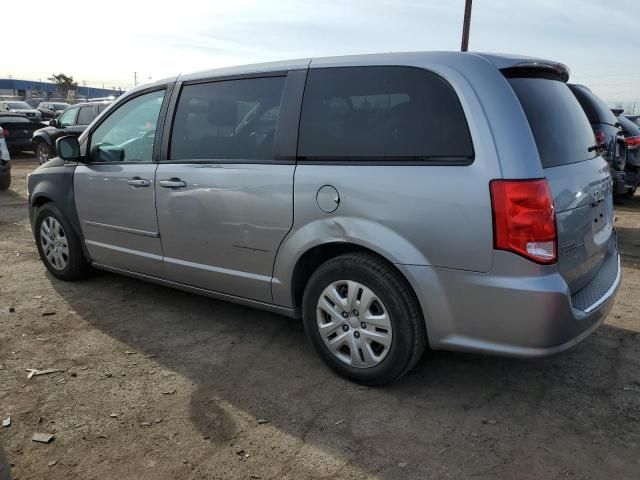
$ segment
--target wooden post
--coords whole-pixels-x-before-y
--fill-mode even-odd
[[[462,36],[461,51],[464,52],[468,51],[470,24],[472,4],[472,0],[466,0],[464,16],[463,31]]]

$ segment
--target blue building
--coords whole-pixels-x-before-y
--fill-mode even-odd
[[[53,98],[60,97],[61,94],[56,83],[26,80],[12,79],[0,79],[0,96],[11,96],[22,97],[23,99],[36,98],[42,98],[46,100]],[[124,92],[119,89],[98,88],[87,86],[78,86],[75,95],[76,98],[90,98],[114,96],[117,97]]]

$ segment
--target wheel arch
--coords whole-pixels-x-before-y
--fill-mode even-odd
[[[66,217],[73,229],[80,239],[84,254],[89,259],[80,222],[75,203],[75,198],[73,184],[73,176],[75,169],[72,165],[66,165],[61,161],[54,160],[41,167],[31,174],[28,180],[29,188],[29,215],[33,232],[37,209],[48,203],[54,203]]]
[[[38,143],[44,143],[51,147],[52,145],[51,139],[50,139],[49,135],[42,133],[33,136],[31,141],[35,148],[35,145],[36,147]]]
[[[296,311],[300,311],[304,291],[313,272],[324,263],[329,260],[338,256],[350,253],[363,253],[375,258],[397,274],[405,283],[414,299],[422,317],[425,321],[425,314],[415,289],[410,279],[405,275],[401,269],[388,258],[380,253],[359,243],[348,242],[344,241],[333,241],[319,244],[318,244],[304,251],[298,258],[292,271],[290,285],[290,300],[292,305]]]

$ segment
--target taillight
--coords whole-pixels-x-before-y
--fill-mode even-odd
[[[1,138],[5,138],[9,137],[9,132],[6,128],[2,128],[1,130],[2,136]]]
[[[633,137],[626,137],[625,140],[626,145],[628,149],[635,149],[640,147],[640,136],[637,136]]]
[[[606,144],[605,143],[606,139],[605,140],[605,135],[604,131],[600,130],[597,130],[593,133],[595,133],[595,137],[596,145]]]
[[[541,264],[551,264],[557,262],[557,240],[555,216],[552,195],[546,178],[534,180],[492,180],[490,184],[494,229],[494,245],[495,249],[510,251]]]

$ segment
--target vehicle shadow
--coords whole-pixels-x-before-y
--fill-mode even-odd
[[[231,405],[257,418],[266,418],[280,430],[375,475],[387,478],[461,478],[470,474],[492,478],[499,469],[501,478],[554,478],[564,471],[596,478],[632,478],[640,469],[640,420],[639,333],[606,325],[572,351],[545,359],[525,361],[455,353],[428,353],[409,375],[394,385],[382,388],[367,388],[346,381],[327,370],[308,344],[299,321],[110,274],[98,272],[86,282],[73,284],[51,280],[54,288],[87,323],[146,355],[153,355],[160,364],[189,378],[196,386],[191,398],[190,417],[196,428],[215,445],[227,442],[239,432],[225,405]]]
[[[0,190],[0,207],[23,205],[27,205],[27,199],[26,197],[11,189],[6,190]]]
[[[630,197],[625,196],[621,196],[615,197],[615,203],[614,208],[615,210],[632,212],[636,212],[640,211],[640,192],[636,192],[638,193]]]

